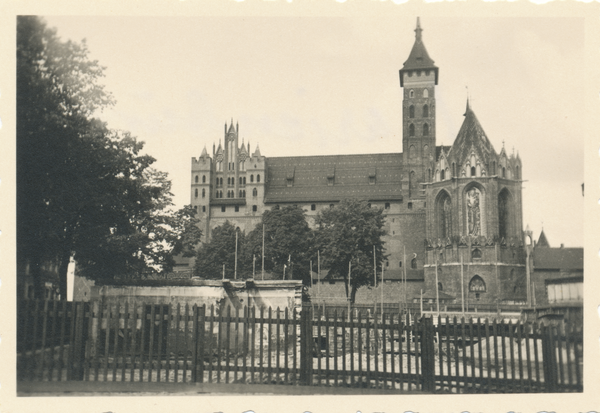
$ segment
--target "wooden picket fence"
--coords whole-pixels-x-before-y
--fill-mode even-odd
[[[314,311],[309,304],[301,309],[216,308],[203,306],[142,304],[107,305],[97,302],[20,301],[18,309],[17,374],[20,381],[84,381],[233,383],[360,387],[441,393],[553,392],[582,391],[583,349],[582,332],[561,324],[547,326],[510,321],[496,321],[434,317],[418,319],[408,314],[384,314],[377,317],[366,316],[361,312],[335,311],[325,314]]]

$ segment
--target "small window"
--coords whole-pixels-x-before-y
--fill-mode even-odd
[[[388,267],[389,267],[389,263],[390,262],[386,261],[385,266]]]
[[[202,190],[202,198],[205,198],[206,194],[206,191],[204,187]]]
[[[438,291],[443,291],[443,286],[441,282],[438,282]]]
[[[407,205],[409,210],[411,210],[413,206],[412,202],[409,202]]]
[[[445,170],[442,169],[440,173],[440,176],[442,181],[445,180]]]
[[[480,249],[476,248],[472,251],[472,259],[481,259],[482,257],[482,253]]]
[[[414,257],[411,261],[411,268],[413,269],[417,269],[417,259],[415,258]]]
[[[204,174],[202,178],[202,183],[206,183],[206,177]]]
[[[242,181],[242,177],[239,177],[239,185],[242,185],[243,179]]]
[[[253,188],[253,197],[256,197],[257,195],[257,189],[255,188]]]
[[[428,105],[424,105],[423,108],[423,116],[424,118],[429,117],[429,110]]]
[[[316,204],[311,204],[311,210],[314,211],[316,210]]]
[[[428,135],[429,137],[429,126],[427,123],[423,125],[423,136],[427,137]]]
[[[471,168],[471,174],[472,178],[474,176],[476,176],[476,168],[477,167],[473,166]]]
[[[195,189],[195,195],[194,193],[195,198],[198,198],[198,189]]]
[[[410,90],[409,95],[410,98],[414,98],[415,95],[414,90]]]
[[[251,183],[254,182],[254,176],[252,173],[250,176],[250,181]]]
[[[257,205],[253,205],[252,207],[252,211],[255,212],[257,212]]]
[[[505,178],[506,178],[506,169],[504,166],[502,169],[502,177]]]
[[[414,124],[410,124],[409,127],[409,136],[411,136],[411,137],[415,135],[415,128]]]
[[[414,105],[411,105],[409,108],[409,118],[414,118],[415,114],[415,109]]]
[[[224,206],[221,206],[221,212],[226,212],[226,206],[222,205]]]
[[[387,202],[385,204],[385,209],[390,209],[390,204],[391,203]]]
[[[424,89],[423,92],[423,97],[428,99],[429,95],[428,89]],[[426,75],[428,76],[429,75],[429,71],[426,71]]]
[[[235,212],[239,212],[239,206],[236,205],[235,208]]]
[[[399,261],[399,263],[398,267],[401,268],[402,268],[402,261]]]
[[[260,181],[261,177],[260,179],[260,174],[257,174],[257,183],[260,183]]]
[[[198,208],[197,206],[194,206],[194,211],[197,212]]]
[[[202,206],[202,212],[206,212],[206,206]]]
[[[247,184],[246,183],[246,177],[243,177],[243,185]]]
[[[196,174],[195,179],[195,183],[198,183],[199,182],[199,178]]]

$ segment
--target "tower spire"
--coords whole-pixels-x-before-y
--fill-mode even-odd
[[[422,30],[420,26],[420,17],[417,17],[417,22],[415,31],[416,35],[416,41],[421,41],[422,37]]]

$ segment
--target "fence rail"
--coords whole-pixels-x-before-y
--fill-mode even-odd
[[[544,326],[529,323],[443,317],[418,318],[413,314],[384,313],[378,316],[360,311],[319,311],[309,305],[300,310],[255,308],[222,308],[181,305],[108,305],[98,302],[20,301],[18,309],[18,380],[62,381],[67,380],[96,381],[177,382],[295,384],[322,386],[367,387],[387,389],[458,393],[473,392],[547,392],[582,391],[583,353],[582,331],[565,324]]]

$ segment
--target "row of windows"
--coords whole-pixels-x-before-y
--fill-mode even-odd
[[[422,107],[422,117],[425,118],[429,117],[429,108],[427,104]],[[414,105],[410,105],[409,108],[409,118],[414,118],[415,116],[415,107]]]
[[[429,136],[429,125],[426,123],[424,123],[422,129],[422,136]],[[409,136],[413,137],[414,135],[415,137],[415,125],[411,123],[409,126]]]
[[[223,178],[216,177],[216,185],[223,185]],[[239,177],[239,184],[242,185],[246,184],[246,177]],[[235,181],[234,182],[235,177],[230,177],[232,178],[228,178],[228,185],[233,185]],[[256,177],[256,182],[259,183],[261,182],[261,178],[259,173]],[[195,177],[195,184],[199,183],[199,177],[197,174]],[[254,176],[252,173],[250,176],[250,182],[254,182]],[[204,174],[202,177],[202,183],[206,183],[206,177]]]
[[[428,98],[429,96],[429,90],[424,88],[422,96],[424,98]],[[409,92],[409,96],[410,98],[414,98],[415,96],[415,92],[412,88]],[[427,76],[429,75],[429,71],[428,69],[425,73],[426,77]],[[417,75],[420,76],[421,71],[417,71]],[[410,77],[412,76],[412,72],[409,72],[408,75]]]

